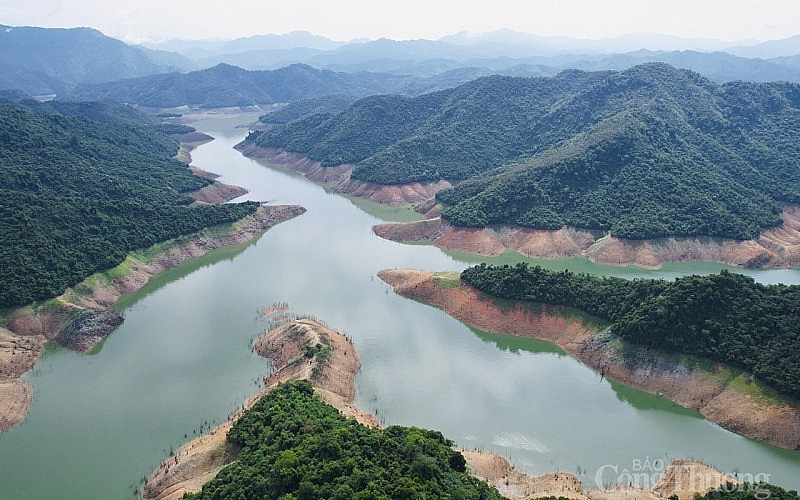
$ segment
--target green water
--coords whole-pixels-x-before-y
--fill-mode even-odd
[[[256,118],[223,115],[194,124],[218,139],[192,152],[197,167],[222,174],[222,180],[251,189],[246,198],[304,205],[309,212],[272,229],[250,244],[215,252],[157,277],[145,288],[118,303],[127,318],[93,356],[51,347],[25,380],[33,386],[34,398],[27,421],[0,436],[0,499],[108,499],[137,497],[136,489],[168,454],[194,435],[223,420],[257,389],[270,364],[250,352],[251,343],[267,326],[258,311],[277,302],[286,302],[292,314],[311,314],[352,337],[363,359],[356,402],[388,424],[415,425],[439,429],[462,447],[492,450],[511,459],[519,468],[535,474],[557,470],[579,472],[586,485],[594,486],[597,471],[632,469],[638,461],[684,457],[700,458],[724,471],[767,475],[773,483],[800,488],[800,453],[781,450],[737,436],[672,403],[607,380],[551,344],[475,331],[434,308],[396,295],[375,276],[378,269],[407,267],[442,271],[463,269],[473,259],[427,246],[397,244],[373,236],[371,225],[382,222],[347,200],[301,178],[245,158],[231,148],[247,131],[233,126]],[[669,266],[657,271],[594,265],[580,258],[543,262],[551,267],[625,276],[665,277],[718,271],[722,266],[701,263]],[[751,272],[764,282],[800,283],[798,270]]]

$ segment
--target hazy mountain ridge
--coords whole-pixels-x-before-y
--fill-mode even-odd
[[[33,95],[61,93],[83,82],[100,82],[159,73],[182,68],[193,63],[179,56],[134,47],[89,28],[74,28],[68,29],[0,26],[0,89],[17,89]]]
[[[158,118],[126,105],[109,101],[103,102],[90,101],[74,102],[46,101],[42,102],[32,98],[23,92],[19,91],[0,91],[0,104],[9,104],[21,107],[37,115],[56,115],[77,117],[98,122],[151,126],[161,123]]]
[[[83,84],[58,98],[65,100],[109,100],[149,107],[163,108],[187,105],[209,107],[243,106],[290,102],[313,98],[337,95],[346,95],[362,97],[370,95],[393,94],[415,95],[456,86],[492,72],[474,68],[459,68],[431,77],[368,72],[347,73],[315,68],[302,64],[295,64],[274,70],[250,71],[226,64],[220,64],[212,68],[186,73],[173,73],[149,76],[98,84]]]
[[[455,188],[440,193],[437,198],[448,205],[442,216],[459,225],[481,227],[490,224],[507,223],[536,228],[554,229],[566,225],[609,230],[618,237],[649,238],[667,235],[714,235],[745,239],[755,237],[760,227],[779,225],[780,202],[800,202],[800,176],[795,167],[800,161],[800,85],[741,83],[717,84],[695,73],[655,62],[619,72],[564,72],[553,78],[486,77],[455,88],[413,98],[378,96],[362,99],[341,114],[312,116],[263,132],[255,132],[247,139],[260,145],[302,152],[326,165],[354,163],[353,179],[382,184],[468,179]]]
[[[800,82],[800,43],[794,38],[731,48],[723,42],[704,40],[688,40],[663,35],[635,34],[600,40],[583,40],[564,37],[546,37],[506,31],[475,35],[462,33],[436,40],[389,40],[338,42],[306,32],[294,32],[283,35],[260,35],[232,40],[171,41],[146,47],[129,45],[89,28],[62,29],[0,26],[0,89],[18,89],[33,95],[56,94],[60,96],[73,92],[76,86],[97,84],[172,72],[183,72],[225,64],[252,70],[275,70],[298,63],[338,72],[357,73],[380,73],[409,79],[376,86],[374,80],[362,89],[334,88],[327,92],[357,95],[396,92],[413,95],[459,85],[472,79],[491,74],[522,76],[553,76],[564,69],[619,70],[648,62],[662,62],[696,71],[720,83],[734,80],[761,81],[782,80]],[[225,101],[204,103],[210,105],[281,100],[268,97],[269,89],[253,89],[253,79],[240,78],[230,81],[234,93]],[[152,101],[160,91],[160,101],[176,101],[186,93],[167,96],[170,91],[159,82],[146,99]],[[738,54],[776,55],[770,59],[746,58],[719,51],[723,49]],[[182,79],[174,75],[163,79],[179,87]],[[72,98],[96,98],[82,89]],[[218,89],[208,88],[209,93],[222,93]],[[303,98],[324,95],[316,92]],[[136,102],[128,95],[124,102]],[[184,55],[163,49],[180,50]]]
[[[215,46],[214,54],[207,50],[204,57],[194,58],[203,66],[226,63],[253,70],[273,69],[295,63],[302,63],[316,67],[348,72],[362,71],[430,76],[458,68],[471,67],[484,71],[511,74],[509,68],[529,65],[538,66],[538,75],[551,76],[564,69],[600,70],[605,69],[619,70],[647,62],[663,62],[699,72],[720,83],[733,80],[764,81],[784,80],[800,82],[800,72],[795,64],[787,64],[785,57],[800,54],[800,43],[795,37],[756,44],[752,42],[729,42],[705,39],[686,39],[673,36],[648,33],[636,33],[595,40],[535,35],[505,30],[487,33],[459,33],[434,40],[384,40],[337,42],[305,33],[243,38],[227,42],[197,41],[198,47]],[[183,45],[185,54],[191,54],[191,42],[173,42],[153,47],[175,48]]]

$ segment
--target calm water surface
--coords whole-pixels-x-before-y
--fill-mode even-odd
[[[52,347],[25,379],[35,389],[28,420],[0,436],[0,499],[105,499],[137,497],[142,478],[150,474],[171,450],[224,419],[257,389],[270,363],[250,353],[251,341],[268,327],[257,311],[276,302],[287,302],[290,313],[313,315],[353,338],[364,364],[358,379],[358,404],[387,423],[437,428],[462,447],[490,450],[510,458],[520,469],[533,473],[561,470],[580,474],[585,484],[593,487],[598,469],[611,481],[624,471],[654,472],[643,465],[679,457],[699,458],[729,473],[767,474],[773,483],[800,488],[800,453],[781,450],[740,437],[671,402],[608,381],[549,343],[477,332],[430,306],[397,296],[375,276],[378,269],[411,267],[427,270],[461,270],[476,257],[443,252],[433,247],[389,242],[373,236],[371,226],[382,221],[355,207],[351,202],[301,178],[247,159],[231,149],[247,132],[235,126],[256,116],[205,118],[194,125],[218,139],[193,151],[194,165],[221,174],[223,181],[249,188],[248,199],[305,205],[309,212],[272,229],[256,241],[240,247],[218,251],[160,276],[139,292],[119,302],[127,319],[92,356]],[[718,271],[722,266],[710,264],[671,265],[657,271],[594,265],[581,258],[542,262],[549,267],[632,277],[666,277]],[[800,283],[798,270],[750,272],[762,282]],[[509,253],[499,260],[513,261],[519,257]]]

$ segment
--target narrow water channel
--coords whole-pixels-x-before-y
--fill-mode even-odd
[[[137,498],[140,484],[173,449],[228,417],[258,386],[270,363],[250,353],[250,343],[268,327],[258,312],[273,303],[286,303],[291,314],[314,316],[352,337],[363,359],[356,402],[386,423],[436,428],[461,446],[494,451],[509,458],[518,468],[535,474],[556,470],[578,473],[587,486],[593,486],[598,469],[611,481],[624,471],[655,472],[660,463],[679,457],[698,458],[724,471],[756,475],[786,487],[800,488],[800,454],[764,445],[733,434],[666,400],[608,381],[549,343],[476,332],[434,308],[398,296],[375,276],[378,269],[411,267],[426,270],[459,270],[480,258],[442,252],[434,247],[387,242],[373,235],[370,228],[381,220],[357,208],[352,202],[302,178],[245,158],[232,148],[247,132],[235,126],[255,117],[223,115],[198,121],[195,126],[217,138],[192,152],[195,166],[222,174],[221,180],[250,189],[245,198],[306,206],[308,213],[274,228],[252,243],[216,252],[157,277],[147,287],[119,303],[127,318],[94,355],[83,355],[52,347],[25,380],[33,386],[34,398],[27,421],[0,436],[0,498],[21,499],[72,498]],[[623,276],[669,277],[719,271],[720,265],[698,263],[668,266],[658,271],[594,265],[580,258],[544,262],[547,266]],[[783,270],[752,272],[762,282],[800,283],[800,271]]]

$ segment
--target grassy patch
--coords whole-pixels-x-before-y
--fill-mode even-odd
[[[409,245],[416,245],[420,246],[427,245],[433,245],[433,240],[427,239],[423,239],[421,240],[402,240],[396,241],[399,243]]]
[[[752,375],[746,372],[743,372],[730,382],[730,386],[736,389],[740,392],[751,397],[755,401],[760,404],[771,405],[782,404],[786,403],[786,398],[781,396],[778,392],[762,384]]]
[[[441,288],[455,288],[461,284],[460,275],[458,272],[437,272],[433,274],[433,281],[435,285]]]
[[[535,353],[551,353],[561,355],[568,355],[561,347],[554,343],[543,340],[500,333],[494,333],[485,331],[474,327],[466,323],[462,323],[484,342],[495,344],[499,349],[516,353],[521,351]]]
[[[388,222],[412,222],[425,219],[422,215],[415,211],[411,205],[394,206],[348,195],[342,195],[354,205],[361,210],[368,214]]]

